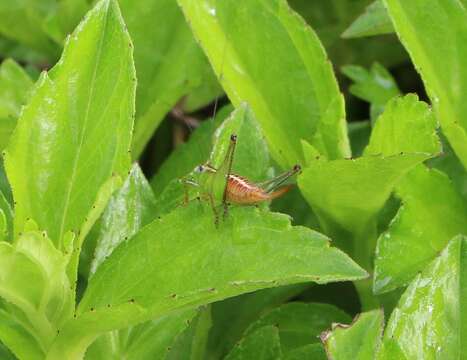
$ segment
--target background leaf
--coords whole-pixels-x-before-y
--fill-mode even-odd
[[[365,12],[356,19],[345,31],[342,35],[345,38],[352,38],[388,34],[394,32],[394,28],[383,4],[380,0],[376,0],[369,5],[365,10]]]
[[[27,101],[30,90],[33,84],[32,81],[23,68],[11,59],[6,59],[0,66],[0,148],[4,149],[8,143],[11,135],[14,129],[22,107]]]
[[[259,329],[248,336],[244,339],[226,356],[226,360],[250,359],[267,360],[281,359],[281,351],[278,333],[278,329],[273,326],[266,326]]]

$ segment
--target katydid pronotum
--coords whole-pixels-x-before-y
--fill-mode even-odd
[[[196,167],[194,173],[196,178],[182,180],[185,186],[196,186],[200,189],[200,194],[201,198],[208,200],[214,213],[216,226],[219,221],[219,214],[217,207],[221,204],[223,208],[224,218],[227,214],[228,208],[228,204],[248,205],[252,205],[277,198],[285,193],[290,189],[291,185],[280,186],[292,176],[301,170],[300,165],[295,165],[292,169],[264,182],[254,183],[245,178],[232,173],[232,168],[237,140],[237,136],[233,133],[230,137],[230,143],[223,161],[218,170],[209,164],[200,165]],[[189,202],[188,195],[188,189],[185,187],[185,203]]]

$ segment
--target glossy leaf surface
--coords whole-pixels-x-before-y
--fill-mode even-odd
[[[260,0],[248,1],[225,1],[205,0],[201,1],[179,0],[180,4],[195,33],[207,55],[224,89],[232,102],[237,106],[244,101],[248,102],[262,127],[273,157],[282,167],[289,167],[298,162],[303,162],[304,157],[300,140],[304,139],[329,158],[340,158],[349,155],[349,148],[346,130],[343,100],[336,83],[332,69],[317,36],[298,16],[291,11],[285,1],[277,0],[272,2]],[[253,25],[262,31],[249,31]],[[281,82],[272,81],[278,77],[282,78]],[[259,52],[263,56],[255,56]]]
[[[391,315],[385,331],[382,350],[377,359],[416,359],[427,358],[450,359],[464,359],[466,354],[467,324],[466,317],[467,271],[467,239],[463,236],[459,236],[450,241],[448,245],[436,259],[422,272],[416,276],[400,299],[398,306]]]
[[[6,167],[16,203],[15,210],[15,234],[22,232],[26,218],[33,218],[38,224],[39,228],[45,230],[58,248],[62,249],[63,235],[69,231],[78,232],[97,199],[99,191],[113,174],[123,176],[127,173],[129,162],[128,150],[130,143],[133,120],[135,82],[130,40],[125,28],[116,2],[105,0],[98,3],[69,39],[61,59],[49,74],[45,73],[40,78],[29,103],[24,109],[18,123],[17,129],[7,150]]]
[[[426,265],[432,261],[446,245],[451,238],[460,233],[467,233],[467,206],[463,198],[455,189],[446,175],[434,169],[431,170],[423,166],[419,166],[408,174],[399,185],[397,189],[397,196],[401,198],[403,204],[387,231],[381,235],[378,241],[377,254],[375,260],[375,273],[374,288],[376,292],[385,292],[408,284],[411,279],[424,269]]]
[[[452,0],[416,0],[412,1],[398,0],[384,0],[396,30],[402,42],[409,53],[415,66],[421,75],[428,93],[432,101],[435,112],[439,119],[444,133],[463,164],[467,168],[467,120],[465,116],[467,109],[467,103],[463,97],[467,90],[467,72],[464,63],[467,52],[467,10],[463,2]]]

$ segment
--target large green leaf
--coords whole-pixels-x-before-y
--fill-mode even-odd
[[[2,271],[0,278],[0,296],[8,302],[7,313],[4,309],[0,310],[2,317],[10,326],[0,327],[0,337],[17,355],[26,354],[30,355],[40,349],[36,356],[46,353],[56,335],[57,331],[72,314],[74,307],[72,292],[66,271],[69,255],[64,255],[56,249],[51,241],[44,232],[34,231],[27,231],[18,238],[14,245],[4,242],[0,242],[0,264]],[[69,237],[66,251],[70,252],[73,238]]]
[[[413,280],[401,298],[398,306],[392,314],[385,331],[382,350],[378,359],[464,359],[467,352],[467,319],[466,315],[467,283],[467,239],[463,236],[458,236],[452,240],[439,256],[421,273]]]
[[[291,351],[285,356],[284,360],[301,360],[305,359],[320,360],[327,360],[326,352],[321,344],[314,343],[316,344],[311,344],[303,346]]]
[[[246,336],[265,326],[276,326],[278,330],[282,352],[286,355],[293,350],[312,343],[318,343],[320,333],[330,327],[332,323],[349,322],[350,318],[346,313],[332,305],[316,303],[306,303],[292,302],[283,305],[271,311],[263,316],[249,327],[245,335]]]
[[[419,166],[408,174],[397,187],[397,194],[402,200],[403,204],[387,231],[381,235],[378,241],[375,269],[374,290],[378,292],[385,292],[408,284],[411,279],[426,267],[425,266],[435,258],[452,237],[460,233],[467,233],[467,205],[464,199],[455,189],[446,175],[434,169],[431,170],[423,166]]]
[[[168,112],[182,97],[201,84],[204,77],[211,72],[207,60],[195,40],[175,0],[150,0],[138,1],[137,5],[133,0],[119,0],[120,5],[135,47],[135,63],[138,80],[138,85],[136,97],[136,111],[135,134],[133,141],[133,158],[138,158],[157,127]],[[150,34],[147,29],[151,29]]]
[[[101,266],[91,279],[79,307],[78,318],[69,322],[61,331],[53,352],[55,356],[65,353],[70,354],[80,353],[99,333],[133,324],[163,315],[181,308],[192,307],[263,288],[308,281],[325,282],[359,279],[366,276],[365,272],[340,251],[330,247],[326,238],[320,234],[303,227],[291,227],[288,217],[251,207],[233,207],[227,219],[216,228],[210,206],[205,203],[192,202],[188,206],[179,208],[164,217],[149,224],[131,239],[121,244]]]
[[[235,346],[229,354],[225,358],[225,360],[241,360],[246,359],[269,360],[276,360],[282,358],[278,329],[274,326],[266,326],[259,329],[248,336]]]
[[[392,33],[394,32],[394,28],[381,0],[376,0],[367,7],[364,13],[357,18],[346,30],[342,35],[345,38],[351,38],[380,35]]]
[[[32,81],[22,67],[12,60],[8,59],[8,60],[3,61],[0,67],[0,148],[4,149],[8,143],[10,136],[16,125],[17,118],[19,117],[20,111],[23,105],[27,102],[27,98],[30,90],[33,85]]]
[[[28,104],[24,109],[6,155],[6,168],[15,199],[15,234],[22,232],[26,219],[33,218],[41,229],[45,230],[58,249],[63,249],[63,235],[69,231],[78,232],[88,217],[88,222],[97,215],[89,215],[101,189],[112,177],[125,176],[129,167],[129,150],[133,120],[135,84],[131,42],[121,17],[116,0],[103,0],[97,4],[68,40],[61,61],[48,73],[43,73]],[[79,234],[81,240],[85,235],[85,228]],[[74,244],[77,250],[80,246],[80,239]],[[99,208],[106,205],[101,198]]]
[[[326,347],[326,351],[330,359],[337,360],[357,359],[362,360],[374,360],[379,349],[384,326],[384,314],[382,310],[375,310],[370,312],[362,313],[356,318],[352,324],[348,325],[337,324],[333,326],[332,330],[322,334],[321,338]]]
[[[467,111],[467,103],[463,97],[467,90],[467,71],[464,64],[467,53],[467,10],[464,3],[454,0],[384,0],[399,37],[409,53],[425,84],[426,89],[432,101],[434,110],[440,121],[444,133],[447,137],[456,153],[467,168],[467,119],[465,115]]]
[[[220,81],[231,101],[237,106],[243,101],[248,101],[264,132],[274,159],[285,168],[304,161],[301,139],[305,140],[329,158],[341,158],[350,154],[346,130],[343,99],[340,93],[330,64],[317,36],[297,15],[292,12],[284,0],[265,1],[261,0],[248,1],[180,0],[179,2],[196,35],[207,54]],[[250,31],[253,24],[258,31]],[[277,82],[277,77],[283,80]]]

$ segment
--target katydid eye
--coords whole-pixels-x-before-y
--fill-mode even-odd
[[[196,172],[200,173],[204,172],[204,166],[200,165],[196,168]]]

